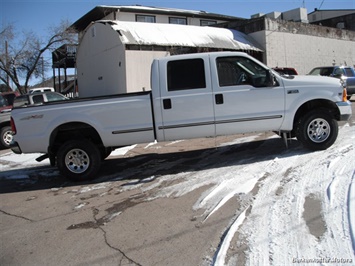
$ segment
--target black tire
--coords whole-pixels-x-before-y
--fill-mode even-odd
[[[112,151],[112,149],[110,148],[106,148],[104,147],[100,149],[101,156],[101,160],[105,160],[108,156],[109,157]]]
[[[3,148],[7,149],[10,148],[10,144],[13,138],[12,134],[12,130],[10,126],[4,126],[0,131],[0,147]]]
[[[296,128],[296,136],[299,141],[303,144],[303,146],[311,150],[324,150],[328,148],[333,145],[337,138],[338,134],[338,124],[337,122],[330,113],[330,112],[325,109],[317,109],[307,113],[299,119]]]
[[[57,166],[61,174],[65,177],[73,181],[80,181],[91,180],[95,178],[97,173],[100,170],[101,156],[99,149],[91,142],[87,140],[72,140],[63,144],[58,151],[57,156]]]

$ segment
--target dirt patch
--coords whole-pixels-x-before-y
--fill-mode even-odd
[[[316,237],[317,239],[321,238],[326,231],[326,224],[323,218],[322,213],[322,209],[321,200],[317,198],[318,197],[314,194],[310,194],[305,198],[304,209],[303,218],[305,219],[307,227],[309,228],[310,233]]]

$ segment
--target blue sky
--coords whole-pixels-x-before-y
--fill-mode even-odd
[[[1,27],[9,23],[14,24],[17,30],[32,30],[39,34],[43,34],[50,26],[57,25],[63,19],[67,19],[71,22],[74,22],[93,8],[98,5],[132,5],[139,4],[148,6],[165,7],[196,10],[203,10],[208,12],[217,13],[239,17],[248,18],[253,14],[260,13],[268,13],[274,11],[285,11],[304,6],[308,9],[308,13],[312,12],[314,8],[329,9],[355,9],[355,0],[284,0],[272,1],[234,0],[224,1],[212,0],[196,1],[186,0],[172,1],[168,0],[162,1],[149,1],[145,0],[123,1],[97,0],[21,0],[0,0],[0,15]]]
[[[186,0],[172,1],[168,0],[162,1],[135,0],[131,1],[89,0],[0,0],[0,29],[9,24],[13,24],[15,28],[16,32],[31,31],[40,36],[47,36],[48,30],[51,26],[58,26],[61,20],[67,20],[72,23],[84,15],[96,6],[101,5],[135,5],[137,4],[147,6],[163,7],[196,10],[202,10],[208,12],[247,18],[256,13],[269,13],[273,11],[286,11],[300,7],[306,7],[310,14],[315,8],[322,9],[355,9],[355,0],[278,0],[270,1],[238,0],[229,0],[225,1],[211,0],[196,1]]]

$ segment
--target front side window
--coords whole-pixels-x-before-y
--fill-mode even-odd
[[[249,58],[241,57],[221,57],[216,59],[217,68],[219,85],[220,87],[231,86],[246,85],[250,85],[256,87],[265,87],[269,86],[271,81],[269,80],[271,77],[269,71]]]
[[[136,15],[136,21],[139,22],[155,23],[156,21],[155,16],[140,15]]]
[[[66,98],[63,95],[54,93],[47,93],[46,95],[47,99],[49,102],[54,101],[58,101],[63,100]]]
[[[334,72],[334,76],[342,76],[344,73],[342,68],[336,68]]]
[[[187,20],[186,18],[170,17],[169,18],[169,22],[170,24],[174,24],[187,25]]]
[[[180,60],[172,61],[168,62],[167,69],[167,73],[168,91],[173,91],[193,89],[197,89],[206,88],[206,81],[204,63],[203,59],[189,59],[185,60]]]

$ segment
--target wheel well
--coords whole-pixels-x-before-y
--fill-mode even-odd
[[[294,120],[294,127],[295,129],[295,125],[303,115],[309,111],[314,110],[319,108],[323,108],[329,111],[329,113],[337,120],[341,119],[340,118],[340,114],[339,110],[334,102],[326,100],[321,99],[315,100],[309,101],[300,106],[295,115]]]
[[[85,123],[79,122],[72,122],[64,124],[57,127],[52,133],[50,139],[49,153],[55,155],[57,152],[60,146],[68,140],[77,139],[87,139],[91,141],[98,146],[102,146],[103,144],[99,134],[93,127]]]
[[[6,126],[11,126],[10,121],[5,122],[1,123],[0,124],[0,129]]]

